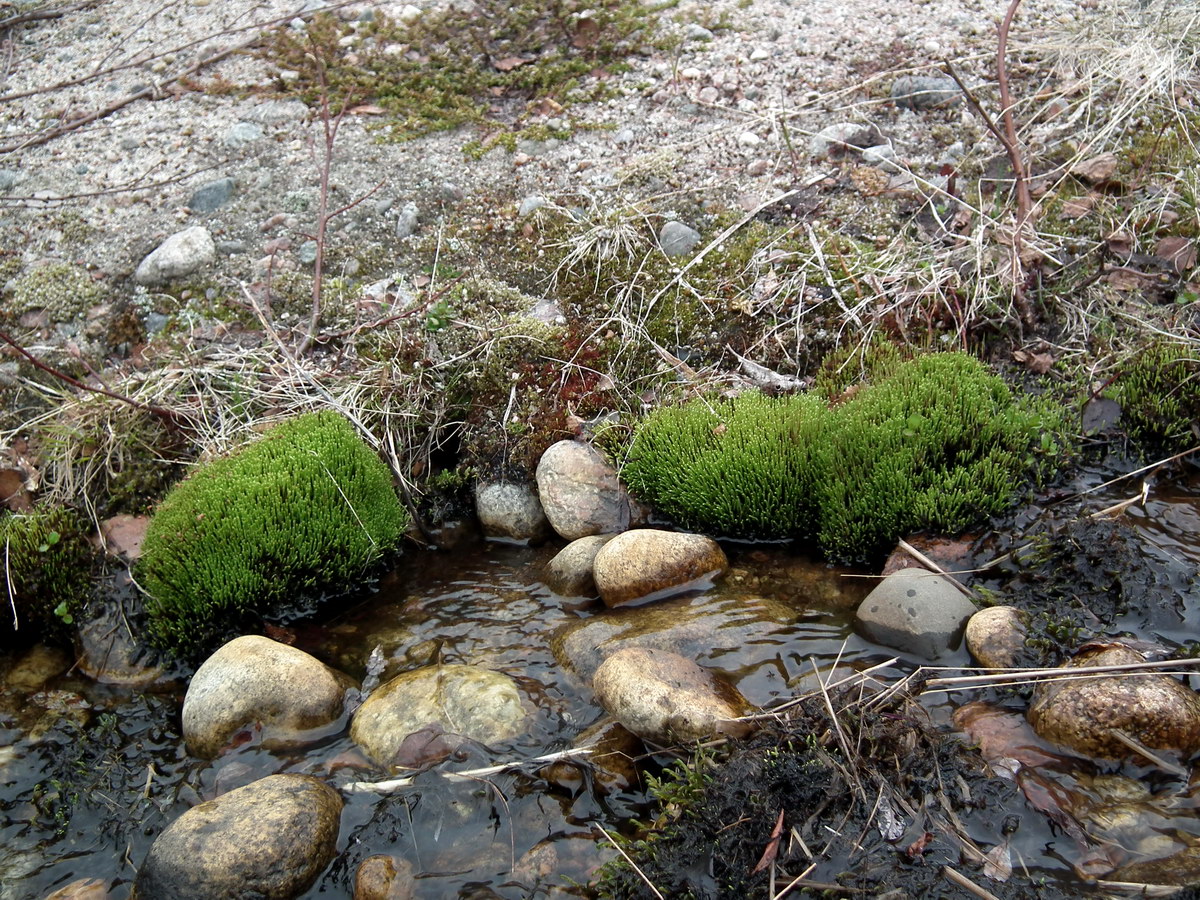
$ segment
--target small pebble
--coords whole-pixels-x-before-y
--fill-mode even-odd
[[[712,31],[696,23],[689,23],[684,30],[684,35],[687,40],[692,41],[701,41],[705,42],[714,40],[714,35]]]
[[[752,176],[756,177],[766,174],[770,168],[770,164],[768,160],[759,158],[752,161],[747,167],[747,173]]]
[[[751,132],[744,132],[738,136],[738,141],[739,145],[749,148],[757,147],[762,143],[762,139],[758,135]]]

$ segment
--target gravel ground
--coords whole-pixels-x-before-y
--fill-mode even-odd
[[[986,79],[1001,6],[979,0],[879,3],[854,0],[685,3],[654,13],[660,34],[681,33],[677,50],[635,52],[607,100],[571,107],[576,126],[571,138],[466,157],[462,146],[480,133],[473,125],[397,144],[377,140],[374,116],[349,116],[337,140],[334,168],[335,199],[356,197],[383,182],[371,198],[337,221],[334,242],[393,241],[396,218],[406,203],[416,202],[425,227],[453,203],[474,217],[513,220],[521,197],[613,191],[658,192],[660,209],[685,198],[707,210],[752,205],[815,173],[805,136],[840,121],[875,121],[904,162],[932,177],[939,157],[954,140],[990,140],[965,107],[912,111],[888,102],[890,87],[900,73],[935,74],[938,61],[947,56],[974,82]],[[155,4],[102,1],[61,6],[63,16],[9,27],[0,106],[0,231],[25,268],[52,259],[82,263],[115,287],[123,286],[143,256],[168,235],[190,225],[205,224],[218,242],[220,278],[253,280],[271,241],[290,236],[292,254],[302,245],[319,174],[319,120],[298,100],[240,90],[227,95],[182,89],[170,76],[301,11],[295,2],[196,1]],[[277,72],[249,52],[238,52],[198,73],[200,83],[271,87]],[[1021,11],[1021,34],[1037,36],[1087,14],[1078,1],[1050,0]],[[22,147],[35,134],[150,87],[152,94],[46,143]],[[227,176],[237,184],[232,199],[213,212],[195,212],[186,205],[198,187]],[[353,22],[372,10],[400,16],[402,3],[342,4],[336,14]],[[631,187],[629,173],[652,173]]]

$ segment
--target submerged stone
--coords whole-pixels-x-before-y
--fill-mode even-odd
[[[314,777],[297,774],[272,775],[190,809],[166,828],[155,840],[137,876],[132,900],[240,900],[251,897],[263,900],[290,900],[305,891],[335,856],[343,801],[337,792]]]
[[[619,534],[598,551],[593,564],[593,574],[598,591],[607,606],[615,607],[643,599],[663,597],[695,585],[701,579],[718,577],[728,571],[728,560],[717,542],[706,536],[651,529],[637,529]]]

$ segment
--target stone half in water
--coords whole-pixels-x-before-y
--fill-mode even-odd
[[[1171,750],[1188,757],[1200,750],[1200,699],[1195,692],[1173,677],[1165,674],[1140,673],[1136,674],[1041,682],[1035,690],[1028,717],[1038,734],[1044,738],[1092,757],[1117,760],[1138,757],[1119,734],[1153,750]],[[1119,642],[1093,642],[1083,646],[1066,665],[1070,667],[1128,665],[1146,661],[1140,653]]]

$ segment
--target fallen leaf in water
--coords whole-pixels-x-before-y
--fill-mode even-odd
[[[123,556],[132,561],[140,558],[142,545],[149,522],[149,516],[135,516],[122,514],[104,521],[100,526],[105,549],[110,555]]]
[[[980,701],[974,701],[957,709],[952,716],[953,723],[968,736],[978,748],[984,759],[998,775],[1012,779],[1024,767],[1036,767],[1067,762],[1074,759],[1052,752],[1035,733],[1022,714],[1006,709],[994,707]]]
[[[446,732],[439,723],[433,722],[426,725],[417,731],[406,736],[393,756],[391,761],[392,765],[407,769],[426,770],[450,757],[465,742],[462,736]]]
[[[1011,853],[1008,841],[1006,840],[990,850],[985,856],[983,871],[984,876],[1003,883],[1007,881],[1012,875],[1012,868]]]

